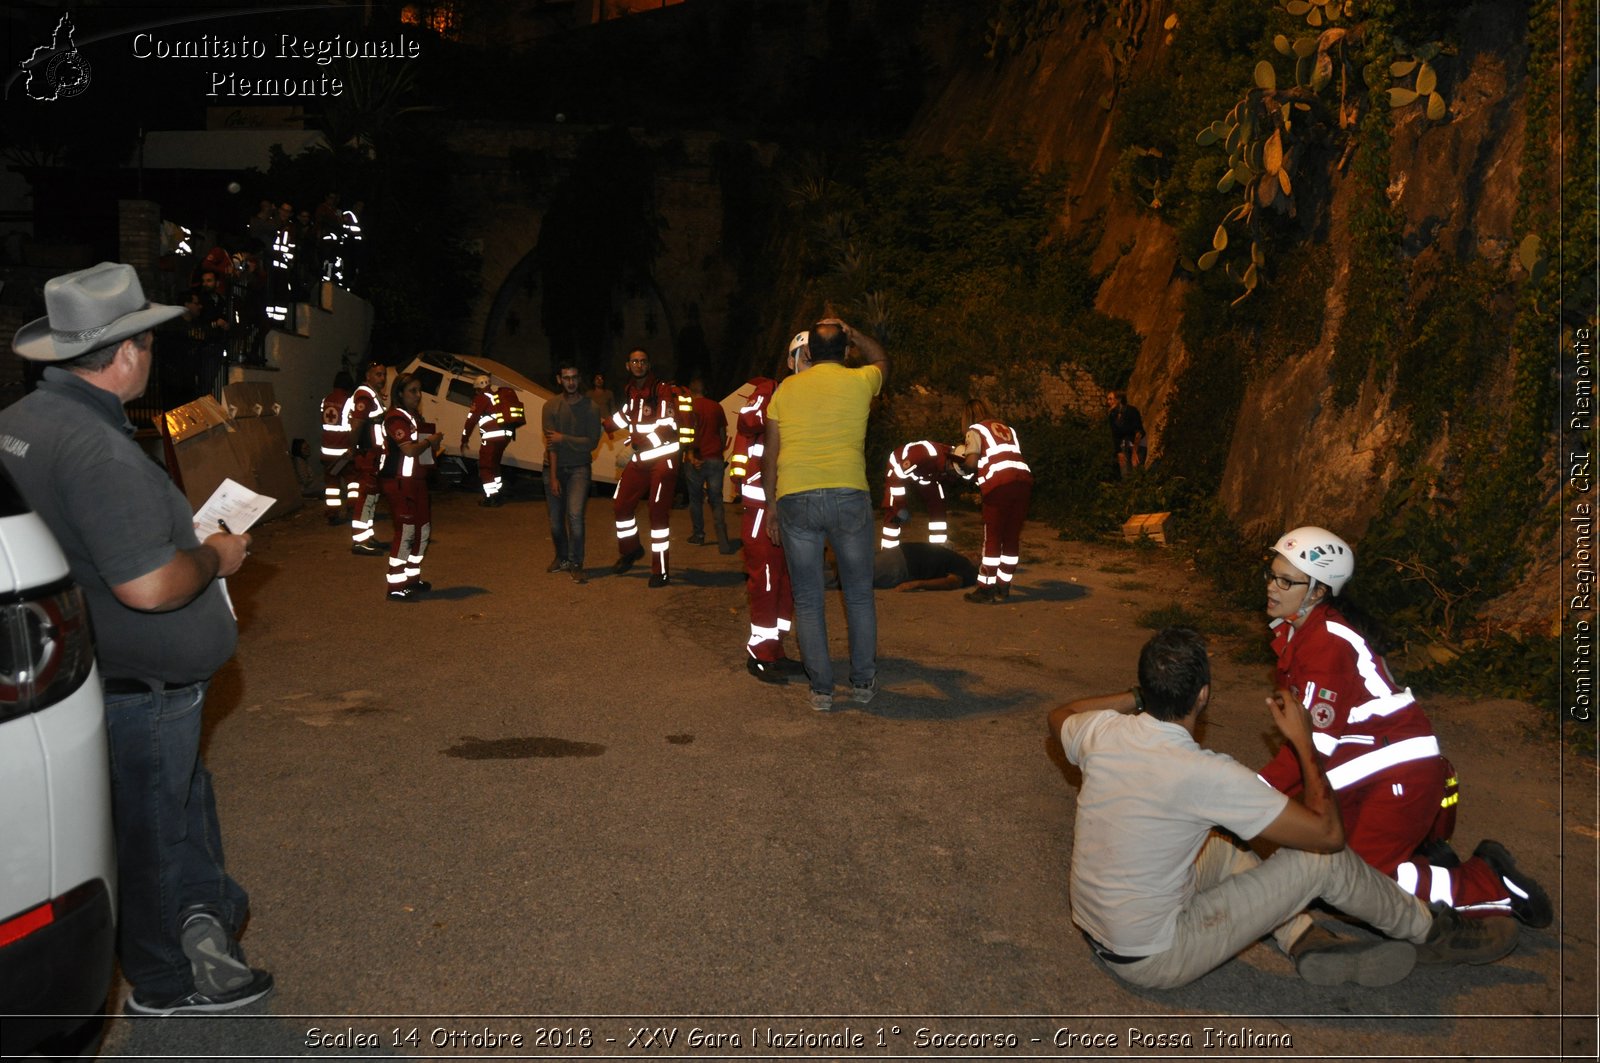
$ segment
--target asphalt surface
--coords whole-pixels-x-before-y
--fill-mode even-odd
[[[1166,551],[1066,542],[1030,523],[1011,605],[972,606],[957,593],[879,593],[881,692],[874,704],[819,715],[808,707],[805,684],[764,686],[743,670],[746,618],[740,557],[686,544],[688,514],[674,511],[673,584],[648,590],[646,566],[617,577],[608,500],[590,502],[587,585],[543,571],[551,555],[543,500],[527,495],[490,510],[460,492],[436,496],[435,541],[424,570],[436,589],[414,604],[383,600],[383,560],[350,555],[346,529],[328,527],[315,505],[260,529],[246,570],[229,582],[242,625],[239,653],[212,690],[208,744],[230,867],[252,895],[253,917],[243,940],[252,961],[276,973],[277,994],[245,1014],[196,1020],[122,1017],[120,983],[102,1052],[106,1059],[444,1056],[515,1058],[1055,1057],[1416,1058],[1594,1055],[1596,1043],[1595,763],[1565,754],[1532,705],[1430,700],[1430,712],[1464,783],[1458,849],[1499,837],[1558,900],[1557,925],[1525,933],[1514,955],[1490,967],[1421,970],[1390,989],[1316,988],[1297,980],[1289,961],[1264,944],[1181,991],[1136,991],[1107,974],[1072,927],[1066,885],[1077,777],[1047,742],[1043,715],[1062,699],[1129,686],[1146,610],[1178,603],[1214,619],[1212,599]],[[1237,613],[1237,636],[1214,639],[1215,691],[1206,741],[1254,767],[1268,756],[1261,618]],[[831,594],[830,635],[843,684],[843,609]],[[957,545],[976,545],[976,515],[958,513]]]

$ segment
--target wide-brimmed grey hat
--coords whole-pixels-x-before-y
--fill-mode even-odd
[[[137,335],[182,314],[184,308],[148,302],[133,266],[104,261],[95,266],[53,278],[43,286],[47,315],[22,326],[13,339],[13,349],[25,359],[42,362],[67,361],[94,349]]]

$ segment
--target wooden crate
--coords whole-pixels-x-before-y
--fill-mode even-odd
[[[1143,536],[1160,545],[1168,545],[1171,520],[1171,512],[1162,512],[1147,514],[1138,514],[1131,517],[1122,525],[1122,531],[1125,541],[1136,544]]]

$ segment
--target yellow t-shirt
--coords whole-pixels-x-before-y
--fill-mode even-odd
[[[805,491],[832,488],[868,489],[865,470],[864,441],[871,400],[881,389],[884,377],[876,365],[850,368],[835,362],[822,362],[784,380],[777,388],[767,410],[768,421],[778,423],[780,444],[777,471],[778,498]]]

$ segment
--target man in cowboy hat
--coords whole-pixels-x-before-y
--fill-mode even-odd
[[[273,990],[272,975],[248,966],[235,938],[249,910],[246,892],[225,872],[212,783],[199,754],[203,702],[211,675],[235,652],[236,624],[219,578],[239,571],[251,537],[218,531],[199,542],[186,498],[134,442],[123,404],[143,394],[150,374],[154,327],[180,314],[182,308],[148,303],[132,266],[103,263],[47,281],[44,292],[47,315],[20,328],[12,344],[19,356],[47,364],[37,390],[0,413],[0,461],[59,542],[88,603],[105,694],[119,877],[118,955],[132,989],[128,1011],[141,1014],[224,1012],[260,1000]]]

